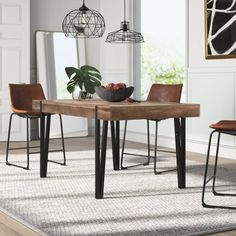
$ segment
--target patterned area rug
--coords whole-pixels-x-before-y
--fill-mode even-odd
[[[111,153],[109,149],[106,170],[104,200],[95,200],[94,195],[94,152],[89,151],[67,153],[67,167],[49,163],[48,179],[39,179],[39,155],[31,155],[31,169],[28,171],[5,165],[3,155],[0,164],[1,173],[0,196],[1,208],[50,236],[89,235],[168,235],[201,235],[236,228],[236,211],[231,210],[205,209],[201,206],[201,191],[204,166],[197,162],[187,161],[187,188],[181,190],[177,188],[177,181],[176,172],[171,172],[156,176],[153,173],[153,165],[130,169],[116,172],[112,170]],[[226,169],[220,169],[217,184],[220,188],[224,186],[235,191],[235,174]],[[175,166],[175,158],[159,156],[158,166],[161,170]],[[236,206],[236,198],[220,197],[215,200],[223,204],[227,202]],[[20,155],[13,158],[21,164],[25,158]],[[61,158],[61,154],[52,153],[50,158]],[[208,188],[207,201],[213,201]],[[135,162],[137,158],[127,157],[131,162]],[[222,172],[227,179],[222,177]]]

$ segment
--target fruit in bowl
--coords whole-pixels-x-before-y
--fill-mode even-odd
[[[130,97],[132,94],[134,90],[134,87],[130,86],[131,87],[127,87],[125,83],[121,83],[113,84],[115,83],[110,83],[105,86],[96,87],[95,90],[98,96],[102,99],[106,101],[113,102],[119,102],[124,100]]]

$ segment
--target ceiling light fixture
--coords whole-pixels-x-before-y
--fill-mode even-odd
[[[140,43],[144,42],[144,40],[142,34],[138,32],[131,30],[130,31],[130,26],[128,21],[126,21],[126,4],[125,0],[124,1],[124,21],[121,22],[121,26],[120,30],[114,31],[109,33],[106,39],[106,42],[111,43]]]
[[[98,12],[94,10],[89,9],[85,4],[85,0],[83,0],[83,5],[78,9],[73,10],[66,15],[63,21],[62,25],[62,29],[66,37],[76,38],[80,37],[85,38],[95,38],[102,37],[104,33],[105,29],[105,21],[102,15]]]

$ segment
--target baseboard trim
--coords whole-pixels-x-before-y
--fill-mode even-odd
[[[201,141],[189,138],[187,138],[186,143],[186,150],[189,152],[193,152],[205,155],[207,153],[208,143],[208,142]],[[126,136],[126,140],[136,142],[143,143],[147,143],[147,138],[146,133],[138,132],[136,132],[128,130]],[[220,156],[225,158],[232,159],[236,160],[236,148],[233,146],[225,145],[221,145],[220,148]],[[159,135],[158,138],[158,146],[175,149],[175,142],[174,137]],[[94,127],[89,127],[88,131],[89,135],[94,136],[95,132]],[[214,155],[215,153],[216,144],[214,143],[213,142],[211,149],[211,155]],[[150,137],[150,143],[154,145],[154,138],[155,138],[153,134],[151,134]],[[121,140],[123,137],[123,129],[120,130],[120,134]],[[108,132],[108,136],[110,137],[110,132]]]
[[[186,143],[186,150],[190,152],[194,152],[202,154],[207,154],[208,142],[200,141],[192,139],[187,138]],[[221,145],[220,148],[220,156],[226,158],[231,159],[235,159],[236,161],[236,148],[233,146],[225,145]],[[147,143],[147,138],[146,134],[137,132],[129,131],[128,130],[126,137],[127,140],[132,141],[143,143]],[[175,149],[175,142],[174,137],[159,135],[158,138],[158,146],[166,147],[167,148],[171,148]],[[217,144],[213,143],[211,149],[211,155],[215,154],[216,145]],[[154,135],[150,134],[151,140],[150,139],[151,144],[154,144]]]
[[[78,132],[64,133],[64,138],[68,138],[79,137],[83,137],[88,136],[88,130],[86,129],[84,130],[82,130]],[[56,134],[50,133],[50,138],[61,138],[61,134],[56,133],[58,134]]]

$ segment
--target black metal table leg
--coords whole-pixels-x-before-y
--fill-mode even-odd
[[[102,135],[101,152],[101,158],[100,173],[101,179],[100,188],[100,192],[103,199],[104,187],[105,171],[106,157],[107,141],[107,133],[108,125],[108,121],[103,121],[103,130]]]
[[[111,127],[111,138],[112,144],[113,162],[113,170],[119,170],[120,160],[120,122],[118,121],[116,121],[116,126],[114,125],[114,121],[110,121]]]
[[[95,122],[95,198],[98,199],[102,199],[103,197],[104,189],[105,169],[106,156],[107,140],[107,133],[108,121],[103,121],[102,144],[100,141],[100,120],[96,119]],[[100,142],[101,144],[101,150],[100,147]]]
[[[115,170],[119,170],[120,168],[120,121],[117,120],[116,123],[116,148],[117,146],[116,153],[117,151],[116,155],[115,168]]]
[[[181,163],[181,180],[179,184],[179,188],[185,188],[186,186],[186,125],[185,118],[181,118],[180,134],[181,136],[181,157],[180,155]]]
[[[40,176],[41,178],[46,177],[46,166],[45,168],[46,163],[44,154],[45,150],[44,145],[45,139],[44,141],[45,135],[45,115],[46,114],[42,113],[40,119]]]
[[[175,133],[176,153],[177,169],[178,183],[178,187],[181,188],[185,188],[186,186],[186,137],[185,132],[186,134],[186,129],[185,118],[176,118],[174,119],[175,129]]]
[[[40,177],[42,178],[47,177],[47,169],[48,157],[49,139],[50,128],[51,114],[47,114],[42,113],[40,119]],[[46,132],[45,134],[45,117],[47,117]]]
[[[102,198],[101,193],[100,187],[99,186],[100,182],[99,177],[100,179],[100,120],[96,119],[95,122],[95,198],[98,199]]]

